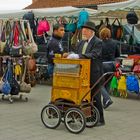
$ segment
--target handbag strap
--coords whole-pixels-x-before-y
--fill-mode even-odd
[[[112,24],[112,25],[116,25],[115,24],[116,21],[120,27],[121,25],[121,24],[119,20],[117,19],[119,18],[115,18],[115,19]]]
[[[2,25],[3,25],[1,28],[1,39],[0,40],[3,42],[7,41],[6,40],[6,26],[4,20]]]
[[[25,58],[24,62],[25,68],[24,66],[24,71],[22,77],[21,82],[24,82],[25,78],[25,76],[27,68],[27,58]]]
[[[8,77],[10,76],[10,69],[11,65],[9,60],[8,59],[8,64],[6,65],[8,65],[6,70],[3,76],[2,80],[4,81],[8,81]]]
[[[33,38],[32,33],[29,22],[27,22],[28,33],[29,39],[30,42],[35,43]]]
[[[109,18],[105,18],[105,25],[107,26],[111,25],[110,24]]]
[[[1,81],[4,81],[5,79],[6,74],[8,70],[8,69],[9,68],[5,69],[3,76],[1,77]]]
[[[1,38],[4,25],[4,21],[2,20],[0,20],[0,40],[1,42]]]
[[[25,24],[28,22],[24,21],[21,20],[19,26],[19,27],[21,31],[21,33],[23,37],[24,41],[28,42],[27,41],[26,33],[25,28]]]
[[[6,37],[9,36],[10,33],[12,29],[10,20],[7,20],[6,23]]]

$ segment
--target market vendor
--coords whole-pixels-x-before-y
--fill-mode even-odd
[[[65,32],[64,27],[64,25],[60,24],[55,24],[53,27],[53,33],[49,41],[48,40],[47,49],[48,67],[48,71],[50,78],[51,79],[53,75],[53,71],[54,67],[53,58],[54,58],[56,54],[62,54],[63,52],[63,48],[61,43],[61,39],[63,38]]]

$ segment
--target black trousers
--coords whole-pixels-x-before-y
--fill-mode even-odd
[[[101,94],[100,90],[101,84],[99,84],[92,90],[91,91],[91,96],[93,99],[95,107],[98,109],[100,116],[100,120],[98,121],[103,122],[104,120],[104,116],[102,104],[101,99]],[[96,95],[94,94],[97,93]],[[95,95],[95,96],[94,97],[94,95]]]

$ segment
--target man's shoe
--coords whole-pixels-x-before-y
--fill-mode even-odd
[[[113,101],[112,100],[108,100],[103,107],[104,107],[104,109],[108,108],[112,103],[113,105]]]
[[[99,121],[96,126],[104,126],[105,125],[105,121],[101,121],[103,122]]]

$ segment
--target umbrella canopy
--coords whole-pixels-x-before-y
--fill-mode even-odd
[[[114,3],[108,4],[98,5],[98,12],[107,12],[111,10],[111,11],[122,10],[135,9],[140,10],[140,0],[127,0],[129,1]]]
[[[127,0],[129,1],[114,3],[108,4],[98,5],[98,13],[97,15],[112,17],[113,17],[124,18],[122,19],[126,18],[126,16],[128,12],[130,9],[134,9],[140,19],[140,0]]]
[[[50,17],[65,16],[78,16],[80,11],[84,8],[77,8],[69,6],[66,7],[63,7],[49,8],[34,9],[18,10],[4,11],[0,11],[0,18],[22,18],[24,14],[28,12],[28,11],[32,11],[34,13],[35,17]],[[85,10],[90,14],[88,15],[93,15],[98,12],[96,11],[98,10],[96,10],[85,8]]]

